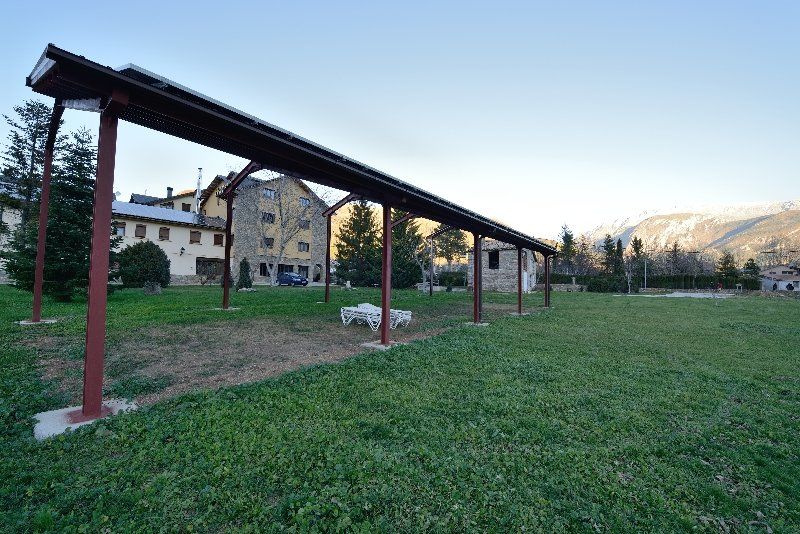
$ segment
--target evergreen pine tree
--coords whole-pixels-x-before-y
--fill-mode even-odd
[[[759,276],[761,270],[760,268],[753,258],[749,258],[744,265],[742,270],[745,275],[755,278]]]
[[[615,263],[616,251],[616,247],[614,241],[609,234],[606,234],[603,244],[603,249],[602,266],[605,273],[609,274],[613,273]]]
[[[624,261],[623,248],[622,243],[620,238],[616,242],[614,255],[613,274],[616,275],[620,275],[624,274]]]
[[[556,258],[557,266],[562,273],[566,274],[574,274],[574,262],[577,251],[576,251],[574,235],[566,224],[562,226],[561,237],[560,235],[561,242],[560,249]]]
[[[736,279],[738,275],[738,270],[735,259],[732,253],[726,250],[722,254],[717,264],[716,269],[718,275],[725,281],[732,281]]]
[[[340,227],[337,233],[336,264],[335,276],[342,281],[349,281],[356,286],[370,286],[378,284],[380,280],[381,259],[380,238],[374,211],[367,202],[362,200],[353,205],[348,218]]]
[[[642,256],[644,251],[644,247],[643,242],[638,236],[634,236],[631,240],[631,246],[632,252],[634,257],[638,258]]]
[[[240,263],[239,270],[239,274],[236,285],[236,289],[244,289],[252,287],[252,281],[249,261],[245,256]]]
[[[637,236],[633,236],[631,240],[631,246],[634,275],[637,276],[643,276],[644,245],[642,239]]]
[[[419,229],[419,224],[413,219],[399,225],[392,229],[392,288],[408,288],[421,281],[422,271],[430,260],[423,252],[423,239]],[[392,210],[392,220],[398,220],[407,213],[399,210]]]
[[[43,103],[36,100],[28,100],[23,105],[13,107],[16,117],[3,116],[9,128],[8,141],[2,155],[2,170],[8,189],[9,196],[21,211],[21,228],[25,228],[29,220],[35,216],[40,194],[44,157],[44,149],[50,122],[51,109]],[[58,136],[55,153],[57,153],[64,136]]]
[[[85,127],[70,135],[59,155],[53,170],[47,232],[43,292],[59,300],[71,300],[76,290],[85,289],[88,283],[88,277],[93,205],[93,194],[96,165],[96,151],[91,133]],[[22,225],[12,240],[10,250],[6,255],[6,270],[17,286],[29,290],[33,287],[34,270],[38,235],[38,219],[32,218]],[[121,238],[115,237],[112,241],[112,248],[117,246]]]

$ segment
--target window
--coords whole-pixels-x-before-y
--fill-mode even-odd
[[[308,252],[310,249],[310,244],[305,242],[298,242],[298,251],[301,252]]]
[[[274,238],[270,237],[263,237],[263,247],[266,248],[273,248],[274,246]]]
[[[168,227],[160,227],[159,230],[159,240],[169,240],[170,230]]]
[[[268,275],[268,273],[267,264],[263,262],[259,264],[259,275],[263,277],[269,276]]]
[[[305,207],[306,207],[310,206],[311,202],[310,199],[304,197],[300,197],[299,202],[300,202],[300,206]]]
[[[189,203],[182,203],[182,211],[186,212],[190,212],[191,210],[191,204]]]
[[[489,269],[499,269],[499,251],[495,250],[495,251],[488,251],[488,257]]]
[[[119,236],[125,236],[126,234],[126,223],[124,222],[115,222],[114,225],[114,235]]]
[[[262,222],[267,223],[271,223],[269,224],[275,223],[275,215],[274,213],[262,212]]]
[[[309,267],[307,266],[298,266],[298,274],[302,276],[307,278],[309,273]]]
[[[279,264],[278,265],[278,272],[279,274],[285,272],[293,272],[294,267],[293,265]]]
[[[299,228],[302,229],[309,229],[310,227],[310,220],[300,220],[299,223]]]
[[[137,224],[135,230],[135,237],[140,238],[145,238],[146,236],[146,225],[141,224]]]
[[[200,244],[201,242],[201,233],[202,232],[193,230],[191,231],[190,232],[190,244]]]
[[[172,202],[166,202],[168,203],[163,203],[160,205],[162,208],[169,209],[174,209],[174,203]]]
[[[196,258],[196,275],[205,276],[213,279],[223,274],[224,266],[224,260],[213,258]]]
[[[276,194],[275,190],[271,189],[265,189],[264,188],[263,193],[264,198],[269,199],[274,199]]]
[[[222,234],[214,234],[214,245],[217,246],[223,246],[224,242],[224,235]]]

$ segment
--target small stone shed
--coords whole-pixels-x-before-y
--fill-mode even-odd
[[[482,266],[483,288],[490,291],[517,292],[517,280],[518,258],[517,247],[492,239],[485,239],[482,248]],[[537,267],[533,251],[524,248],[522,252],[523,292],[531,292],[536,285]],[[471,250],[468,255],[467,281],[469,286],[473,287],[474,269],[474,256]]]

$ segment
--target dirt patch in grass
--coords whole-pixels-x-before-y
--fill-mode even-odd
[[[371,331],[366,325],[342,325],[337,315],[322,314],[308,317],[256,318],[185,325],[150,326],[129,331],[123,340],[109,343],[106,349],[104,396],[116,398],[130,398],[145,405],[194,390],[211,389],[257,381],[295,369],[320,363],[335,362],[365,351],[362,343],[379,340],[379,333]],[[25,341],[39,353],[39,363],[43,378],[52,379],[74,404],[79,403],[82,388],[83,340],[53,336],[37,336]],[[471,303],[467,301],[454,306],[430,305],[416,308],[414,319],[409,327],[392,330],[392,341],[409,342],[437,335],[470,319]],[[514,304],[484,303],[485,318],[490,321],[516,310]]]
[[[368,327],[353,325],[346,327],[325,321],[280,322],[263,319],[205,325],[201,327],[180,327],[177,331],[163,332],[153,329],[143,332],[109,351],[109,366],[124,359],[136,362],[136,373],[153,378],[170,377],[169,385],[160,390],[139,396],[135,399],[142,404],[148,404],[192,390],[219,387],[253,382],[297,368],[321,363],[338,361],[364,351],[360,344],[378,338]],[[411,329],[393,331],[393,340],[409,341],[441,333],[442,329],[422,332]]]
[[[133,398],[139,404],[146,405],[193,390],[212,389],[257,381],[301,367],[340,360],[365,351],[361,343],[379,340],[379,334],[362,325],[345,326],[330,318],[304,318],[283,320],[257,319],[190,325],[171,326],[167,328],[150,327],[133,331],[121,342],[109,345],[106,350],[104,396]],[[82,386],[83,350],[81,345],[65,344],[64,338],[39,338],[34,343],[40,355],[40,367],[43,378],[54,380],[73,403],[79,403]],[[418,320],[409,327],[391,331],[393,341],[408,342],[437,335],[448,329]],[[80,348],[80,358],[75,357]]]

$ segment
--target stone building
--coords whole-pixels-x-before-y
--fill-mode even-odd
[[[483,289],[487,291],[512,292],[517,292],[518,259],[517,248],[506,243],[490,239],[484,239],[482,249],[482,256],[483,264],[482,269]],[[524,248],[522,253],[523,273],[523,291],[528,292],[533,290],[536,284],[537,266],[533,252]],[[469,287],[473,287],[474,255],[471,250],[468,254],[468,263],[467,278]]]
[[[232,259],[232,272],[234,277],[238,277],[239,264],[242,258],[247,257],[251,267],[251,274],[255,283],[272,283],[279,272],[296,272],[313,282],[323,280],[327,242],[326,221],[322,212],[329,206],[301,180],[285,176],[264,180],[250,176],[238,187],[234,205]],[[218,175],[200,195],[200,208],[202,213],[208,216],[226,216],[226,202],[217,195],[226,186],[227,178]]]

